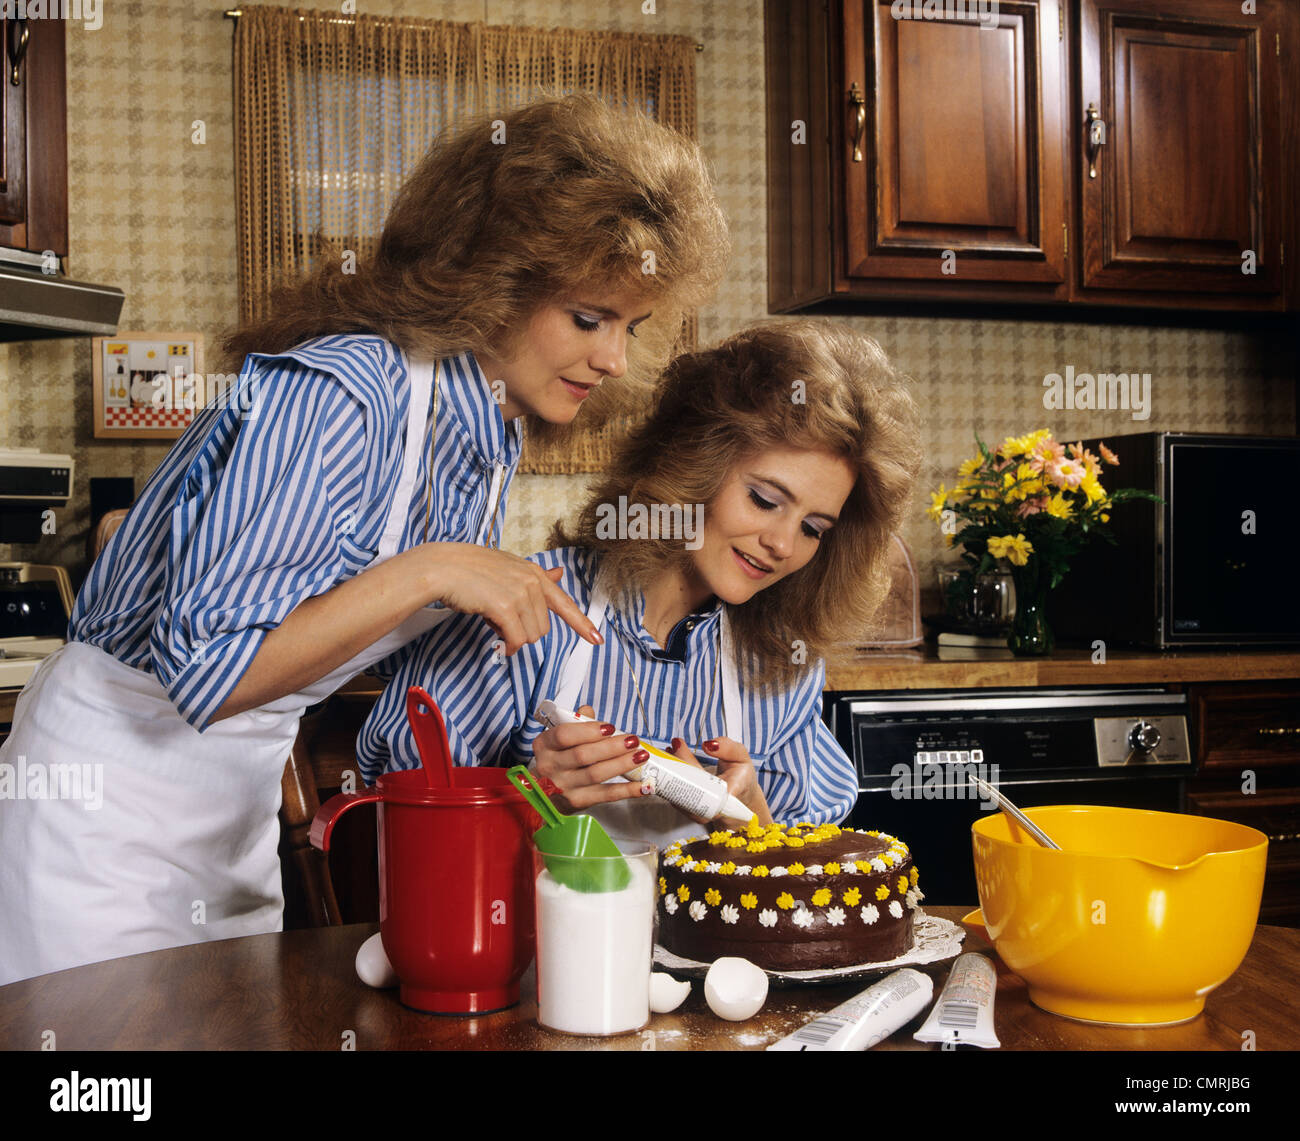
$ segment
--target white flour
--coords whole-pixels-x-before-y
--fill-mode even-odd
[[[655,898],[652,873],[643,861],[628,858],[631,880],[628,887],[618,892],[577,892],[555,881],[548,871],[543,871],[536,882],[538,1016],[540,1024],[559,1031],[584,1034],[611,1034],[640,1028],[649,1021],[649,991]]]

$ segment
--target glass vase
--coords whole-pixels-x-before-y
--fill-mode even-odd
[[[1046,616],[1047,599],[1050,592],[1050,579],[1038,559],[1031,556],[1023,567],[1012,565],[1011,571],[1016,593],[1015,612],[1007,645],[1017,657],[1046,656],[1054,648],[1054,637]]]

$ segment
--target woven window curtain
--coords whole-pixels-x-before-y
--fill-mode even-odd
[[[535,98],[539,89],[590,91],[617,106],[634,106],[694,139],[696,132],[694,43],[689,38],[612,32],[489,26],[475,23],[338,15],[329,11],[242,6],[234,34],[234,95],[240,307],[244,321],[263,316],[274,285],[306,274],[326,243],[365,258],[373,254],[389,204],[436,134],[459,117],[495,111]],[[526,445],[521,470],[548,473],[601,471],[622,425],[614,421],[565,453]],[[691,314],[682,335],[686,347],[695,344],[695,319]]]

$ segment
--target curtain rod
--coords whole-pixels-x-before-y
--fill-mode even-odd
[[[223,13],[224,18],[235,20],[239,19],[243,13],[240,9],[225,10]],[[706,46],[702,43],[696,41],[694,49],[698,52],[703,52]],[[338,22],[350,23],[351,21],[342,17],[331,17]],[[299,17],[300,20],[305,17]]]

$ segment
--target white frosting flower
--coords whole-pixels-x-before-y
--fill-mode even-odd
[[[686,861],[682,866],[682,870],[685,872],[692,872],[697,866],[697,862],[692,859]]]
[[[801,927],[809,927],[813,921],[813,916],[811,912],[803,908],[794,912],[792,917],[795,924]]]
[[[752,873],[752,868],[750,865],[740,864],[736,866],[735,873],[737,875],[748,875]]]
[[[842,908],[837,907],[830,909],[826,914],[827,923],[834,926],[839,926],[843,924],[845,919],[845,914]]]
[[[805,874],[813,876],[821,875],[823,871],[822,865],[815,865],[817,864],[806,867]]]
[[[776,910],[766,909],[761,912],[759,917],[761,925],[765,927],[771,927],[775,925],[777,921],[777,914]]]
[[[688,912],[692,919],[697,922],[702,920],[707,913],[707,909],[704,903],[700,900],[694,900],[689,907]]]
[[[666,858],[665,863],[669,866],[677,866],[683,862],[683,859],[680,855],[677,855]]]
[[[861,917],[863,922],[868,925],[874,924],[879,917],[879,912],[874,904],[869,904],[861,909]]]
[[[786,867],[774,867],[769,870],[769,878],[784,876],[788,873]]]
[[[903,914],[903,907],[897,899],[895,899],[890,902],[888,910],[893,918],[901,918]]]
[[[664,903],[665,911],[670,915],[674,915],[678,907],[678,897],[674,894],[669,894],[664,897]]]
[[[705,869],[709,874],[715,874],[719,871],[721,864],[717,862],[710,862]]]
[[[887,871],[888,867],[881,858],[877,857],[870,860],[870,865],[875,872],[882,873]]]
[[[906,894],[905,898],[908,909],[915,909],[917,905],[917,893],[915,889],[911,889]]]
[[[721,917],[724,922],[728,924],[735,924],[738,920],[739,916],[739,912],[737,907],[733,905],[724,905],[721,910]]]

